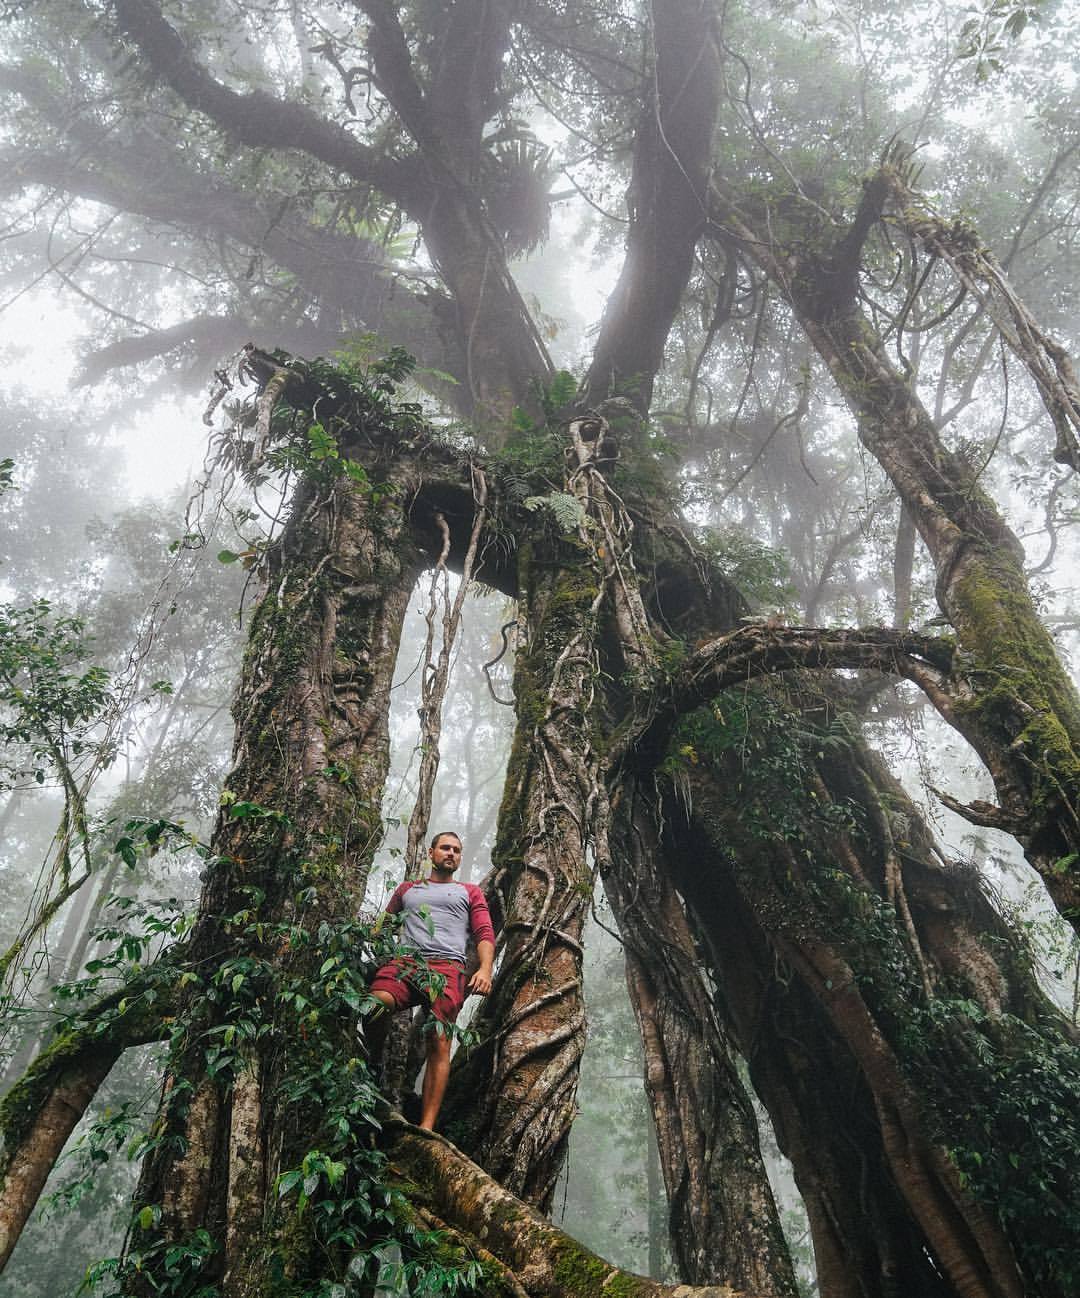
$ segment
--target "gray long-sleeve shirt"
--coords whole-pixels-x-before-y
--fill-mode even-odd
[[[426,958],[465,961],[467,941],[470,935],[475,942],[494,941],[494,932],[486,900],[480,888],[474,884],[451,881],[445,883],[428,880],[407,880],[396,888],[385,909],[390,914],[405,913],[401,941]]]

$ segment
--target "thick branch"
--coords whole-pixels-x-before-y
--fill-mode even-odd
[[[437,133],[421,87],[415,78],[407,42],[399,20],[398,7],[387,0],[360,0],[360,6],[369,18],[368,46],[377,87],[390,103],[413,138],[421,147],[437,147]]]
[[[79,1027],[67,1033],[40,1054],[22,1078],[9,1090],[0,1103],[0,1133],[4,1138],[0,1158],[0,1272],[5,1267],[49,1175],[69,1136],[124,1049],[165,1037],[169,1007],[162,999],[157,977],[155,981],[158,998],[151,1003],[140,994],[144,989],[132,984],[88,1011]]]
[[[635,142],[634,167],[629,197],[631,222],[624,265],[607,307],[584,390],[593,405],[614,394],[627,395],[643,414],[650,405],[654,377],[662,364],[665,343],[693,265],[694,249],[706,216],[705,196],[719,81],[709,6],[694,0],[673,0],[653,6],[655,61]]]
[[[152,330],[144,334],[127,336],[85,355],[78,376],[78,385],[94,384],[113,369],[140,364],[194,343],[205,354],[220,356],[238,347],[251,333],[251,322],[239,316],[200,314],[165,328]]]
[[[618,1269],[582,1246],[504,1189],[445,1139],[398,1121],[386,1126],[387,1149],[393,1169],[423,1187],[436,1214],[451,1226],[477,1240],[513,1273],[529,1298],[581,1298],[585,1294],[626,1298],[772,1298],[720,1285],[699,1287],[683,1285],[669,1286]]]
[[[134,42],[155,72],[191,107],[205,114],[230,135],[253,148],[298,149],[360,181],[374,185],[390,197],[407,205],[418,198],[417,176],[412,164],[364,146],[339,125],[321,118],[302,105],[279,99],[258,89],[241,95],[220,83],[191,55],[180,36],[164,19],[158,6],[150,0],[116,0],[115,9],[122,32]]]
[[[439,52],[432,79],[430,98],[434,115],[441,124],[441,131],[457,152],[471,153],[479,146],[483,125],[491,113],[495,91],[503,68],[503,58],[508,47],[511,10],[520,7],[511,0],[457,0],[444,32],[440,33]]]
[[[952,698],[948,682],[954,666],[954,646],[948,639],[901,632],[887,628],[844,629],[772,626],[765,622],[746,625],[706,644],[691,656],[675,679],[654,699],[647,729],[650,746],[662,737],[682,713],[697,707],[724,690],[760,676],[799,669],[868,669],[912,680],[925,691],[947,720],[952,720]],[[634,742],[642,742],[639,731]]]
[[[1023,549],[966,458],[949,450],[907,379],[893,365],[875,328],[856,308],[827,314],[814,290],[821,255],[801,254],[760,236],[730,187],[717,183],[714,192],[726,228],[783,291],[858,420],[859,437],[887,473],[912,517],[935,565],[937,599],[968,659],[967,678],[979,684],[949,718],[947,697],[933,701],[975,747],[993,778],[1000,806],[1022,829],[1016,834],[1064,917],[1080,924],[1080,879],[1075,870],[1080,839],[1080,783],[1076,758],[1080,747],[1080,698],[1036,609],[1023,568]]]

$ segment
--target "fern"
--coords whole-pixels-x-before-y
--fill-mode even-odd
[[[514,504],[522,503],[533,492],[533,485],[527,476],[513,463],[506,459],[493,461],[493,475],[498,488],[508,501]]]
[[[586,513],[579,500],[573,495],[562,492],[554,492],[549,495],[528,497],[522,502],[525,507],[533,512],[543,509],[550,511],[563,534],[573,534],[586,524]]]

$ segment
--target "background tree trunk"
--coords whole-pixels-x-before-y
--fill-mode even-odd
[[[687,765],[682,793],[669,796],[668,815],[679,865],[676,879],[715,967],[725,1015],[794,1170],[810,1214],[823,1295],[873,1294],[887,1283],[898,1293],[1020,1294],[1028,1283],[1059,1293],[1027,1234],[1037,1223],[1009,1217],[996,1222],[972,1192],[982,1157],[1007,1142],[1014,1116],[987,1093],[978,1118],[995,1132],[981,1139],[963,1123],[953,1098],[975,1080],[966,1070],[960,1084],[958,1060],[1003,1053],[1006,1071],[1062,1041],[1063,1023],[1034,983],[1029,957],[987,903],[973,877],[934,860],[930,839],[910,802],[855,739],[831,749],[827,763],[793,763],[794,745],[777,731],[777,747],[760,740],[746,750]],[[777,778],[802,784],[817,809],[798,827],[772,818],[769,789]],[[860,843],[846,819],[854,812],[866,838]]]
[[[711,997],[703,979],[699,955],[664,858],[665,846],[656,826],[657,811],[630,775],[620,782],[612,840],[612,862],[603,884],[624,942],[627,984],[643,1044],[646,1092],[649,1098],[669,1206],[670,1243],[682,1276],[695,1285],[725,1281],[736,1287],[795,1296],[796,1285],[773,1196],[761,1157],[756,1119],[737,1070],[735,1057],[716,1019]]]

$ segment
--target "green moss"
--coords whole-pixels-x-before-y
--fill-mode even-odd
[[[648,1282],[630,1274],[613,1272],[611,1265],[582,1247],[569,1242],[561,1248],[555,1264],[554,1275],[559,1285],[575,1298],[630,1298],[651,1288]]]
[[[87,1047],[86,1035],[74,1030],[64,1034],[37,1057],[22,1077],[11,1088],[0,1103],[0,1137],[3,1143],[3,1165],[5,1166],[28,1133],[55,1085],[57,1076],[68,1062],[75,1060]]]
[[[557,1282],[576,1298],[599,1298],[604,1291],[603,1283],[611,1269],[609,1265],[583,1248],[568,1246],[560,1254],[555,1264],[554,1273]]]
[[[1031,769],[1030,801],[1036,811],[1063,795],[1074,805],[1080,795],[1080,702],[1058,659],[1054,645],[1034,610],[1026,586],[1007,556],[984,555],[953,586],[954,615],[965,650],[975,660],[974,693],[956,706],[958,716],[985,729],[988,740],[1023,750]]]
[[[624,1274],[617,1274],[611,1276],[604,1286],[602,1291],[605,1298],[631,1298],[640,1293],[643,1287],[639,1279],[635,1276]]]

